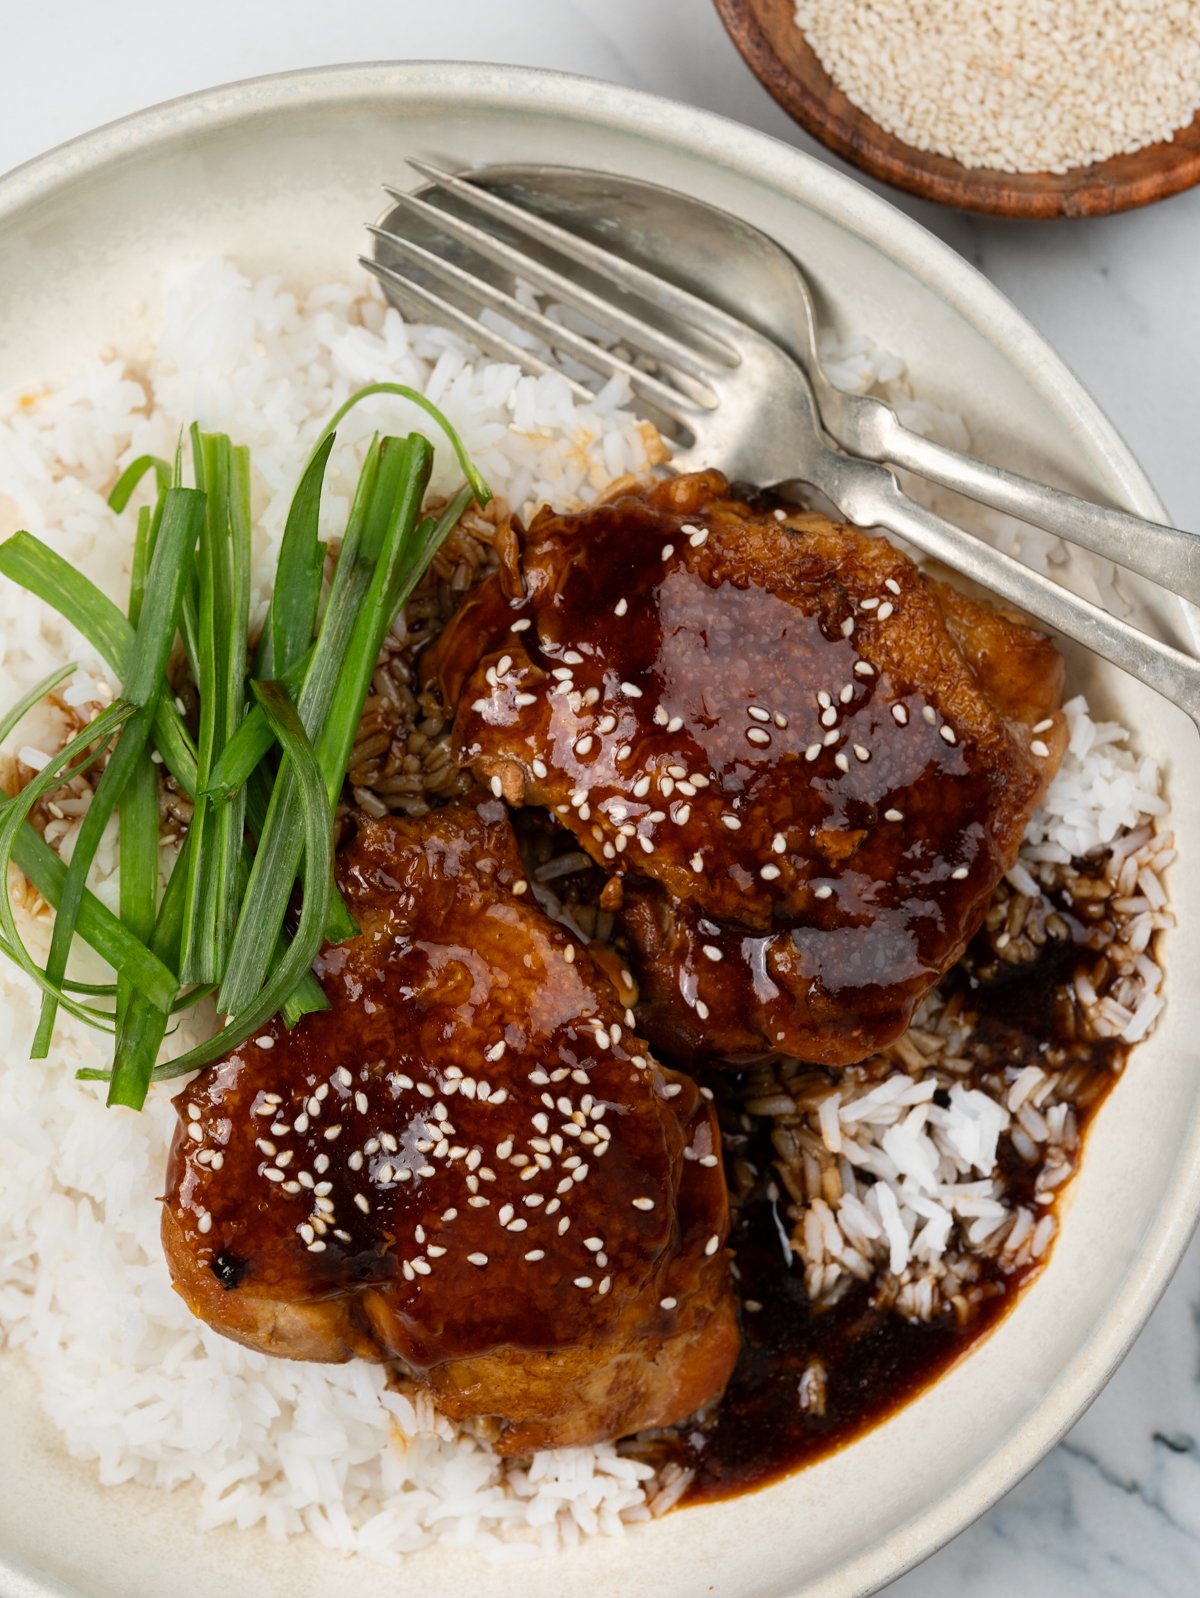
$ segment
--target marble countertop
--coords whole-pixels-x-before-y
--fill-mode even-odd
[[[10,15],[0,65],[0,172],[87,128],[156,101],[223,81],[292,68],[355,60],[433,58],[497,60],[580,72],[669,96],[733,117],[832,161],[777,108],[737,58],[707,0],[454,0],[438,7],[397,0],[349,0],[330,6],[310,0],[205,0],[203,27],[182,0],[59,0]],[[893,1598],[1009,1598],[1029,1591],[1057,1598],[1193,1598],[1200,1590],[1200,1240],[1120,1371],[1071,1435],[1002,1502],[945,1550],[888,1590]],[[1200,529],[1200,458],[1192,394],[1200,348],[1200,298],[1195,261],[1200,252],[1200,189],[1146,211],[1091,222],[1019,225],[960,215],[886,192],[991,278],[1052,342],[1124,433],[1180,525]]]

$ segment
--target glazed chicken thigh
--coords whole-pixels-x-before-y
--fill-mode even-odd
[[[1056,767],[1063,747],[1062,661],[1047,639],[1021,623],[927,576],[889,542],[813,514],[755,513],[713,472],[682,477],[573,516],[541,511],[524,537],[519,559],[486,579],[445,632],[429,664],[455,714],[457,755],[509,802],[544,805],[619,882],[624,924],[642,993],[638,1021],[655,1044],[685,1061],[746,1063],[777,1052],[836,1067],[858,1061],[902,1032],[923,994],[965,949]]]
[[[362,935],[323,954],[318,970],[332,1007],[286,1030],[279,1022],[202,1073],[176,1099],[180,1119],[168,1173],[162,1235],[176,1286],[195,1313],[221,1332],[262,1351],[310,1360],[392,1359],[427,1385],[448,1416],[486,1421],[500,1453],[597,1441],[681,1419],[721,1391],[737,1354],[738,1338],[725,1240],[729,1221],[715,1116],[696,1086],[650,1059],[608,981],[578,942],[534,904],[503,805],[486,799],[413,820],[367,822],[341,858],[338,877]]]

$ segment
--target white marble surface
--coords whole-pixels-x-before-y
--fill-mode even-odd
[[[372,0],[207,0],[199,7],[176,0],[56,0],[51,4],[5,8],[5,43],[0,55],[0,172],[73,135],[151,102],[230,79],[317,64],[369,59],[466,58],[555,67],[621,82],[716,110],[820,154],[761,90],[732,50],[707,0]],[[1009,1598],[1028,1592],[1054,1598],[1193,1598],[1200,1590],[1200,1243],[1196,1245],[1123,1368],[1067,1440],[997,1507],[949,1547],[890,1589],[895,1598]],[[970,259],[1002,288],[1058,348],[1129,439],[1180,525],[1200,528],[1200,449],[1192,387],[1200,349],[1200,195],[1200,189],[1145,212],[1087,223],[1024,226],[965,217],[902,198],[897,201]]]

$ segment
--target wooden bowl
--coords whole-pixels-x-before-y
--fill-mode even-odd
[[[1021,219],[1100,216],[1144,206],[1200,183],[1200,113],[1174,138],[1060,174],[1018,174],[964,166],[954,160],[917,149],[885,131],[838,88],[794,21],[794,0],[714,0],[718,12],[740,54],[775,99],[808,133],[867,173],[921,197],[967,210]]]

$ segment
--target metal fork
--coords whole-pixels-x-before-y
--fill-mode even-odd
[[[389,186],[396,207],[436,235],[438,249],[389,228],[372,227],[388,260],[360,258],[391,294],[461,333],[492,356],[535,374],[556,374],[586,403],[595,397],[585,385],[478,317],[485,309],[528,331],[559,355],[606,378],[623,375],[636,398],[675,443],[671,465],[680,472],[716,466],[732,478],[785,489],[811,484],[856,526],[883,528],[1133,675],[1184,709],[1200,727],[1200,662],[1098,607],[924,508],[903,493],[884,459],[1032,523],[1138,572],[1186,599],[1200,603],[1200,540],[1190,534],[1100,507],[945,449],[908,431],[883,402],[836,391],[819,363],[811,298],[806,329],[809,373],[772,340],[706,299],[468,179],[422,161],[408,163],[456,208]],[[595,334],[562,324],[495,282],[497,267],[580,315]],[[827,433],[852,446],[853,452],[833,445]],[[466,248],[471,265],[449,256]]]

